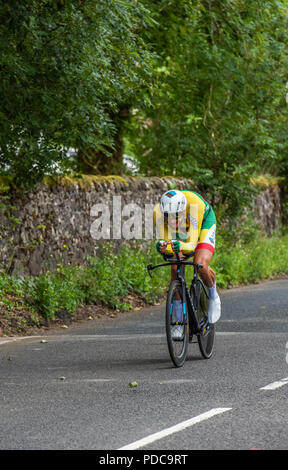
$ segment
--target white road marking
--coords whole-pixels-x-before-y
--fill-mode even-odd
[[[42,337],[37,335],[33,336],[27,336],[21,337],[23,336],[15,337],[1,337],[0,340],[0,346],[5,344],[22,340],[31,339],[37,339]]]
[[[162,384],[179,384],[192,383],[192,382],[196,383],[196,379],[171,379],[167,380],[163,379],[165,380],[161,380],[157,383]]]
[[[140,448],[145,446],[155,441],[185,429],[210,418],[216,415],[223,413],[232,409],[233,408],[215,408],[208,411],[190,419],[156,433],[150,435],[146,437],[125,446],[118,449],[119,450],[132,450]]]
[[[46,336],[45,339],[47,338],[48,342],[50,343],[58,341],[59,342],[65,342],[72,341],[70,342],[83,341],[96,341],[100,340],[106,341],[107,339],[114,340],[123,340],[125,341],[131,339],[131,340],[136,339],[136,340],[143,339],[152,339],[156,338],[165,339],[165,334],[144,334],[140,333],[138,334],[96,334],[90,335],[82,334],[84,335],[70,334],[56,335]]]
[[[67,379],[66,383],[70,385],[81,383],[101,383],[99,384],[110,382],[115,382],[118,380],[116,379],[83,379],[75,380],[67,378]]]
[[[34,340],[39,342],[39,338],[43,339],[44,337],[50,343],[58,341],[62,342],[67,341],[87,341],[106,340],[107,338],[111,340],[120,340],[147,339],[160,339],[165,340],[167,336],[163,333],[153,333],[149,334],[141,333],[135,334],[93,334],[89,335],[85,334],[76,334],[48,335],[44,336],[40,335],[20,337],[0,337],[0,346],[6,344],[13,342],[24,340]],[[242,331],[233,332],[229,331],[225,332],[217,332],[217,336],[254,335],[269,336],[274,335],[285,334],[287,333],[271,332],[240,332]]]
[[[283,379],[276,381],[265,386],[259,389],[262,390],[273,390],[281,387],[288,384],[288,377]]]

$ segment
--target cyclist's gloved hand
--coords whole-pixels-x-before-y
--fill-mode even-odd
[[[180,241],[178,240],[171,240],[171,245],[173,252],[178,253],[180,252],[181,246]]]
[[[161,247],[166,245],[167,247],[167,241],[163,240],[159,240],[156,244],[156,248],[159,253],[161,253]]]

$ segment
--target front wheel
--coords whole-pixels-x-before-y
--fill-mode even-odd
[[[176,280],[172,281],[168,294],[166,305],[166,332],[168,348],[171,359],[173,363],[176,367],[181,367],[184,363],[187,355],[188,341],[188,323],[187,319],[185,299],[183,299],[181,283]],[[178,301],[178,308],[176,308],[176,304]]]
[[[198,318],[201,325],[206,325],[201,335],[197,335],[200,352],[205,359],[208,359],[212,356],[214,348],[215,330],[215,324],[208,324],[208,312],[209,296],[207,287],[203,283],[199,278],[196,283],[197,312]]]

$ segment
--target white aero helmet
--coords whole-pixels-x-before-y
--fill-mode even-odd
[[[186,211],[187,202],[185,196],[181,191],[177,190],[169,190],[163,194],[160,200],[160,209],[162,213],[169,213],[167,214],[176,213],[180,213]]]

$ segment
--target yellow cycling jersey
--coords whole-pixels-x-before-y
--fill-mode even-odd
[[[156,231],[156,238],[168,241],[174,239],[180,240],[181,250],[184,255],[201,248],[207,249],[213,253],[215,248],[216,222],[216,218],[212,207],[197,193],[193,191],[181,191],[185,196],[187,202],[186,211],[186,217],[180,218],[179,228],[171,228],[160,209],[160,202],[155,207],[153,213],[153,220]],[[172,248],[168,244],[166,252],[167,255],[173,254]]]

